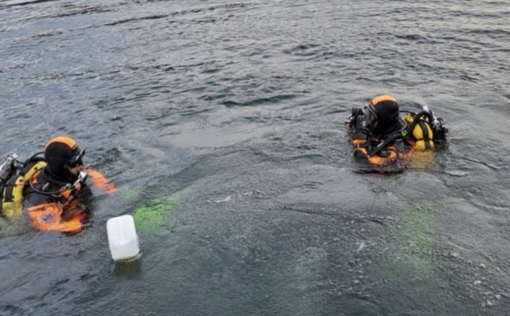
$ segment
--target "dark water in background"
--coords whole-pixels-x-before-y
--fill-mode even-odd
[[[112,198],[96,191],[94,225],[77,236],[35,232],[24,226],[3,231],[0,240],[0,315],[492,315],[510,315],[510,284],[509,153],[507,124],[510,113],[510,7],[506,1],[305,1],[70,1],[19,1],[0,1],[0,90],[2,138],[0,153],[18,152],[23,158],[40,149],[51,136],[72,134],[87,151],[87,160],[118,184],[120,192]],[[429,105],[450,127],[450,148],[428,169],[417,167],[392,176],[355,173],[342,123],[353,106],[361,106],[377,93],[392,93],[407,110]],[[143,257],[131,265],[112,263],[106,237],[106,220],[162,200],[170,206],[152,229],[139,231]]]

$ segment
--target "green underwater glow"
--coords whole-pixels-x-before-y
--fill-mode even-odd
[[[435,227],[441,209],[443,209],[440,204],[427,201],[421,201],[416,204],[408,211],[404,213],[401,219],[397,238],[400,251],[399,255],[400,259],[416,271],[422,275],[426,275],[433,272],[435,266],[434,259],[438,251],[437,249],[439,245],[436,238]]]
[[[136,208],[132,215],[134,219],[136,228],[139,231],[143,233],[154,234],[166,230],[171,230],[173,226],[171,215],[173,207],[177,204],[177,199],[173,196],[163,197],[159,197],[155,199],[148,199],[144,193],[147,189],[147,186],[140,186],[132,189],[127,192],[125,198],[128,203],[135,204]]]
[[[130,190],[127,192],[125,197],[127,202],[134,202],[141,194],[145,188],[146,187],[140,186]]]
[[[177,202],[175,198],[171,197],[163,197],[150,202],[137,208],[133,214],[137,230],[147,233],[156,233],[163,230],[171,230],[173,226],[171,219],[171,212],[173,207]]]

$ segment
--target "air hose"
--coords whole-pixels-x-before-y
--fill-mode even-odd
[[[368,155],[371,157],[377,154],[378,153],[390,143],[394,140],[405,135],[409,135],[411,134],[413,130],[419,122],[421,117],[425,116],[429,119],[429,123],[433,123],[433,118],[430,112],[425,110],[422,111],[415,115],[413,122],[409,127],[410,128],[405,129],[405,133],[403,134],[404,129],[402,129],[393,133],[389,134],[385,140],[383,142],[376,146],[374,150],[372,150],[368,151]]]

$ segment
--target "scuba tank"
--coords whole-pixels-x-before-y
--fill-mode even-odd
[[[442,126],[443,120],[435,116],[433,111],[430,111],[427,106],[423,106],[423,110],[420,112],[414,115],[407,113],[405,119],[408,126],[407,132],[412,135],[416,141],[415,148],[419,151],[425,151],[434,148],[436,144],[443,143],[446,139],[445,134],[449,131]]]
[[[18,156],[16,154],[12,154],[7,157],[5,162],[0,167],[0,214],[9,218],[16,214],[22,208],[23,189],[35,172],[37,172],[43,168],[47,163],[40,158],[35,157],[37,154],[33,156],[28,160],[23,163],[17,160]]]
[[[433,143],[434,135],[432,129],[429,123],[421,118],[414,117],[409,113],[405,116],[405,120],[409,126],[414,122],[415,118],[419,120],[418,122],[412,130],[411,133],[414,138],[416,142],[414,146],[418,151],[423,151],[434,148],[434,141]]]

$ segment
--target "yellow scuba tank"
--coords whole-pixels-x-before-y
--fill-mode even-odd
[[[414,148],[419,151],[425,151],[434,148],[433,136],[433,132],[431,127],[429,123],[422,119],[415,125],[412,131],[412,134],[416,141]],[[405,119],[409,127],[414,122],[414,118],[409,112],[405,118]]]
[[[23,169],[19,175],[16,175],[9,179],[2,193],[1,210],[6,218],[11,218],[19,213],[22,209],[23,189],[28,182],[34,175],[35,173],[39,171],[46,166],[46,161],[35,161],[29,164]]]

